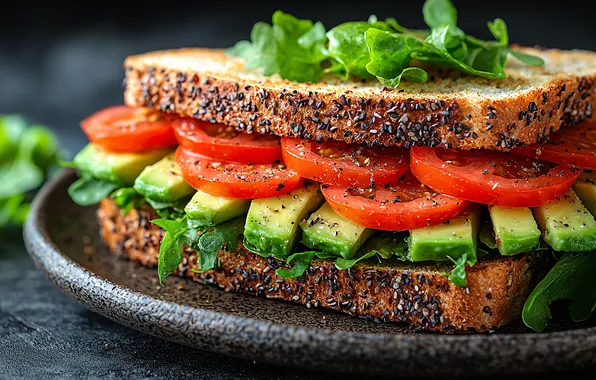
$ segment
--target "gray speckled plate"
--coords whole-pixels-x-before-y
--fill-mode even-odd
[[[578,325],[556,323],[544,334],[531,333],[519,323],[493,334],[471,335],[446,335],[410,332],[406,327],[395,324],[378,324],[329,311],[307,309],[303,306],[245,295],[224,292],[214,287],[200,285],[183,279],[169,277],[164,288],[158,284],[156,271],[110,256],[100,241],[93,207],[83,208],[73,204],[65,191],[75,178],[73,170],[66,170],[41,190],[34,203],[25,230],[26,247],[37,265],[58,288],[93,311],[129,327],[169,340],[206,350],[247,359],[301,367],[355,373],[410,376],[524,373],[596,366],[596,329],[594,320]]]

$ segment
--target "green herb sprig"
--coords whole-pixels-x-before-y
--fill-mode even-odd
[[[279,10],[272,15],[272,25],[262,22],[253,25],[250,41],[241,41],[225,52],[229,55],[243,58],[247,69],[262,68],[264,76],[277,74],[284,79],[299,82],[317,82],[324,73],[333,73],[343,78],[355,77],[362,79],[376,78],[382,84],[391,88],[397,88],[403,80],[421,83],[428,81],[428,73],[418,63],[422,63],[455,69],[470,75],[491,79],[502,79],[506,77],[504,69],[509,53],[527,65],[540,66],[545,63],[541,58],[510,48],[506,23],[500,17],[488,23],[488,27],[495,40],[487,41],[468,35],[457,26],[457,11],[450,0],[426,0],[422,10],[424,20],[429,29],[417,30],[409,29],[401,25],[392,17],[382,22],[372,15],[368,21],[345,22],[327,31],[322,23],[299,19]]]

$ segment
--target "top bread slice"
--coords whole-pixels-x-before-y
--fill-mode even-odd
[[[315,84],[290,82],[277,76],[265,77],[257,70],[245,70],[243,60],[225,55],[222,49],[185,48],[176,50],[158,51],[128,57],[125,62],[125,104],[132,106],[146,106],[166,112],[227,124],[246,131],[321,140],[337,140],[374,146],[405,146],[422,145],[466,149],[484,148],[508,151],[516,146],[545,141],[550,133],[592,118],[592,110],[596,102],[596,52],[576,50],[569,51],[523,48],[526,53],[538,55],[546,61],[542,67],[527,66],[510,56],[507,63],[506,79],[492,80],[464,75],[454,70],[429,68],[429,82],[422,84],[403,82],[398,89],[388,89],[375,80],[353,82],[329,76]]]

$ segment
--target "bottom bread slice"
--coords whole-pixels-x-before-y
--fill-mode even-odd
[[[204,273],[195,273],[190,270],[196,269],[197,253],[188,248],[184,249],[182,263],[174,274],[205,284],[216,284],[225,290],[259,295],[304,304],[308,307],[321,307],[387,322],[403,322],[422,329],[445,332],[466,332],[494,330],[519,317],[530,286],[531,277],[540,254],[532,253],[509,257],[495,256],[483,259],[467,270],[467,287],[456,287],[443,275],[451,266],[440,264],[415,264],[393,260],[380,263],[371,261],[359,263],[347,270],[338,270],[330,260],[314,260],[301,277],[286,280],[277,276],[274,270],[285,265],[282,261],[258,256],[240,246],[235,253],[220,251],[218,257],[221,264],[218,268]],[[148,205],[124,215],[112,200],[106,199],[100,203],[97,213],[101,235],[111,252],[150,267],[156,267],[163,230],[150,222],[156,215]]]

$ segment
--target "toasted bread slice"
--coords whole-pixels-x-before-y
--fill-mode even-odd
[[[442,274],[449,269],[448,265],[425,265],[392,261],[380,264],[374,261],[362,262],[347,270],[338,270],[330,260],[315,260],[301,277],[293,279],[283,279],[276,276],[275,269],[284,266],[283,262],[258,256],[241,247],[234,253],[220,251],[218,257],[221,263],[220,268],[201,274],[192,272],[197,262],[196,252],[189,249],[183,250],[183,261],[175,273],[201,283],[218,285],[228,291],[244,292],[304,304],[308,307],[324,307],[362,317],[389,322],[405,322],[422,329],[445,332],[461,332],[493,330],[518,318],[529,290],[531,276],[534,271],[539,254],[535,253],[509,257],[499,257],[481,260],[473,267],[467,270],[468,287],[456,287]],[[133,210],[124,217],[112,199],[102,200],[97,213],[103,239],[112,252],[138,262],[145,266],[156,267],[163,230],[149,222],[155,217],[153,210],[146,206],[137,211]]]
[[[508,150],[518,145],[543,141],[551,132],[591,118],[596,99],[596,53],[587,51],[542,50],[525,48],[525,52],[541,56],[546,62],[543,67],[526,66],[511,56],[508,61],[507,79],[491,80],[463,75],[455,71],[435,69],[430,72],[430,80],[424,84],[403,82],[396,90],[385,88],[375,80],[355,82],[326,77],[323,82],[312,84],[289,82],[276,76],[264,77],[256,70],[245,70],[242,59],[226,56],[223,50],[191,48],[178,50],[160,51],[128,57],[125,62],[125,103],[132,106],[145,106],[171,113],[224,123],[246,131],[322,140],[337,140],[374,146],[404,146],[421,145],[468,149],[478,148]]]

